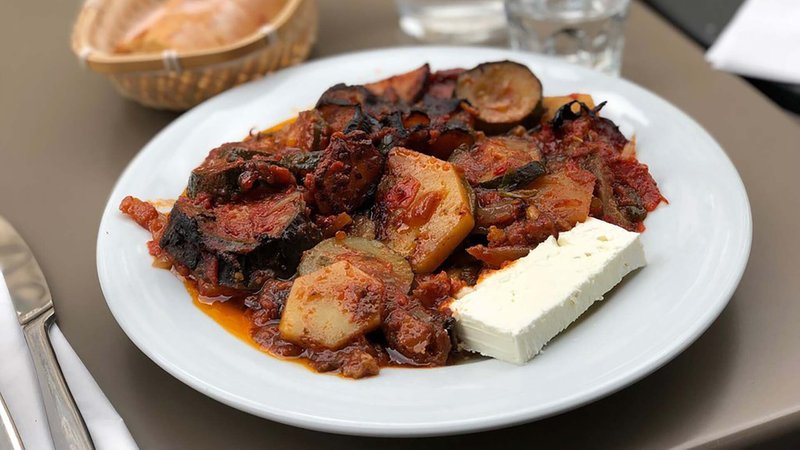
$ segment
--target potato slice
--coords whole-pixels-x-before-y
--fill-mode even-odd
[[[528,187],[537,193],[531,199],[527,213],[529,217],[544,214],[553,221],[561,225],[557,227],[567,230],[576,224],[585,221],[589,215],[594,187],[596,180],[591,172],[572,166],[568,166],[539,178]]]
[[[400,290],[404,294],[409,291],[413,281],[414,275],[408,261],[381,242],[356,236],[346,236],[342,238],[336,237],[324,240],[308,251],[304,252],[297,270],[298,275],[306,275],[339,261],[348,261],[366,273],[375,277],[380,280],[387,286],[392,286]]]
[[[279,327],[281,337],[287,340],[303,346],[321,347],[334,350],[343,347],[355,338],[379,327],[383,308],[384,287],[380,281],[362,271],[347,261],[340,261],[307,275],[297,278],[294,282],[283,311]]]
[[[543,103],[544,113],[542,117],[542,122],[548,122],[552,120],[557,110],[568,103],[576,100],[585,104],[592,110],[595,106],[594,100],[591,95],[587,94],[573,93],[573,94],[562,96],[545,96],[542,101]],[[573,111],[578,111],[579,107],[577,104],[572,106]]]
[[[376,203],[379,217],[379,239],[396,252],[408,259],[415,273],[430,273],[436,269],[471,231],[475,225],[469,192],[464,181],[452,164],[408,149],[397,147],[389,152],[384,178],[379,185]]]

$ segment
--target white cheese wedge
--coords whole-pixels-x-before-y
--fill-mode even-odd
[[[540,244],[526,256],[482,278],[474,287],[462,289],[451,306],[462,348],[505,361],[522,364],[540,352],[544,345],[574,321],[594,303],[621,281],[625,275],[646,264],[642,245],[638,234],[597,219],[590,218],[569,231],[561,233],[557,239],[552,237]]]

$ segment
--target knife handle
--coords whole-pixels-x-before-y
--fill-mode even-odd
[[[90,450],[94,448],[89,432],[66,383],[49,339],[48,330],[54,319],[54,312],[51,308],[23,326],[24,333],[34,364],[37,377],[44,402],[46,414],[54,445],[56,449]]]

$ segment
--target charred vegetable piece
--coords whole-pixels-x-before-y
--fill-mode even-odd
[[[403,123],[403,111],[396,111],[383,117],[374,130],[370,137],[377,143],[378,151],[385,156],[392,147],[406,143],[411,133]]]
[[[504,190],[514,190],[524,186],[546,173],[546,167],[539,161],[532,161],[518,168],[509,170],[500,176],[480,184],[480,187]]]
[[[455,149],[462,145],[471,146],[475,140],[472,124],[471,117],[462,111],[457,111],[452,114],[434,115],[419,109],[415,109],[403,115],[398,121],[398,116],[389,116],[389,120],[384,122],[384,127],[381,131],[382,139],[381,147],[387,151],[394,147],[405,147],[446,160]]]
[[[428,96],[424,105],[430,119],[428,143],[419,150],[443,160],[447,160],[458,147],[463,145],[469,147],[473,145],[476,138],[474,130],[474,117],[472,113],[462,108],[465,104],[459,100],[455,99],[442,100],[438,99],[432,99]]]
[[[464,69],[457,68],[459,69],[453,69],[438,71],[430,74],[426,95],[433,97],[448,99],[453,97],[454,95],[457,79],[460,74],[464,72]]]
[[[323,151],[315,151],[313,152],[288,154],[282,157],[277,163],[279,165],[286,168],[299,179],[301,179],[307,174],[314,171],[318,165],[323,155]]]
[[[262,159],[267,160],[274,160],[280,157],[283,153],[274,153],[259,146],[257,141],[243,141],[241,142],[234,142],[226,143],[210,151],[204,162],[211,161],[219,161],[234,162],[242,160]]]
[[[303,346],[320,347],[335,350],[343,347],[354,339],[380,327],[384,303],[384,288],[381,282],[346,261],[339,261],[295,280],[283,310],[279,327],[281,338]]]
[[[485,233],[491,226],[500,227],[506,226],[518,219],[525,217],[526,205],[524,200],[517,198],[506,198],[483,205],[481,205],[479,201],[476,210],[476,226],[475,231],[481,233]]]
[[[295,121],[281,129],[276,134],[276,138],[283,146],[300,149],[304,152],[320,151],[326,147],[329,133],[328,126],[320,112],[314,109],[300,112]]]
[[[584,167],[588,170],[593,173],[597,180],[594,190],[600,206],[600,210],[597,216],[603,220],[632,231],[636,230],[635,224],[624,214],[614,193],[614,189],[613,185],[614,175],[609,166],[604,163],[600,157],[593,155],[584,160]]]
[[[334,133],[331,137],[331,141],[324,153],[311,178],[312,193],[318,211],[323,214],[334,214],[342,212],[351,212],[363,204],[372,196],[383,172],[384,158],[373,145],[371,139],[362,131],[355,131],[348,134]]]
[[[360,107],[363,115],[369,116],[373,120],[380,121],[386,116],[398,111],[397,101],[381,96],[376,96],[363,86],[348,86],[341,83],[328,89],[320,98],[315,108],[320,113],[327,124],[331,132],[344,130],[357,116],[356,106]]]
[[[358,130],[362,131],[369,134],[379,129],[381,124],[377,120],[365,113],[360,105],[356,105],[352,118],[345,127],[343,131],[346,134]]]
[[[587,94],[578,94],[576,93],[565,96],[549,96],[543,98],[543,104],[544,112],[541,120],[544,122],[548,122],[552,120],[559,109],[567,104],[571,104],[571,109],[575,112],[580,112],[579,102],[585,104],[590,109],[595,109],[595,104],[591,95]]]
[[[530,248],[526,246],[513,246],[491,247],[487,247],[483,245],[477,245],[467,249],[468,253],[478,260],[482,262],[489,268],[498,269],[506,262],[515,260],[524,257],[530,252]]]
[[[456,149],[461,146],[469,147],[474,143],[475,139],[473,134],[469,127],[460,123],[446,123],[440,127],[431,129],[429,141],[425,149],[426,152],[440,159],[447,160]]]
[[[405,129],[410,130],[427,127],[430,123],[430,118],[427,113],[421,110],[412,110],[403,116],[401,124]]]
[[[360,106],[356,104],[352,105],[346,104],[332,104],[319,105],[317,109],[326,122],[331,133],[344,131],[357,117]]]
[[[325,91],[319,99],[315,108],[327,125],[330,132],[343,131],[355,121],[359,119],[358,114],[363,115],[362,106],[372,95],[362,86],[350,86],[342,84],[337,84]]]
[[[446,327],[447,323],[446,317],[434,310],[427,309],[417,302],[411,301],[408,305],[391,309],[382,325],[382,329],[387,342],[387,346],[395,352],[393,359],[398,362],[423,366],[440,366],[445,364],[451,349],[451,339]]]
[[[542,90],[541,82],[526,66],[510,61],[482,63],[474,68],[463,73],[458,77],[455,94],[458,98],[466,100],[478,110],[476,127],[485,131],[495,133],[505,131],[519,124],[531,124],[541,112]]]
[[[593,116],[593,111],[586,105],[576,100],[573,100],[563,105],[554,112],[552,120],[550,122],[551,126],[556,130],[560,129],[566,121],[573,121],[579,119],[584,115]],[[604,105],[603,102],[598,109]]]
[[[474,225],[474,221],[470,196],[465,184],[453,166],[434,157],[403,148],[395,148],[389,154],[385,175],[379,186],[376,202],[378,210],[379,236],[391,249],[407,258],[416,273],[428,273],[436,269],[471,231]]]
[[[195,198],[201,194],[205,194],[215,200],[229,201],[240,197],[252,191],[268,188],[280,188],[294,183],[295,180],[289,170],[276,164],[274,160],[277,156],[253,150],[249,142],[228,143],[212,151],[202,164],[192,171],[187,188],[187,193],[190,198]]]
[[[383,96],[392,99],[396,98],[406,103],[411,104],[418,100],[422,96],[430,74],[430,69],[428,63],[410,72],[393,76],[377,82],[366,84],[364,87],[372,93],[379,96]]]
[[[610,167],[614,173],[616,179],[622,181],[633,189],[641,200],[641,206],[647,211],[653,211],[665,199],[661,194],[657,186],[655,181],[650,174],[646,165],[640,163],[633,158],[617,160],[611,163]]]
[[[582,131],[592,131],[598,137],[615,147],[618,151],[622,151],[628,141],[611,120],[599,116],[600,110],[605,106],[606,102],[603,102],[593,108],[575,99],[574,101],[567,103],[557,109],[550,124],[554,130],[563,132],[562,127],[567,123],[572,123],[577,130]]]
[[[322,106],[331,105],[353,105],[364,104],[370,96],[370,92],[363,86],[358,85],[350,86],[340,83],[331,87],[324,92],[319,99],[316,105],[317,110]]]
[[[621,132],[616,124],[608,118],[600,117],[598,114],[605,101],[593,109],[592,128],[597,136],[610,145],[618,152],[623,153],[630,142]]]
[[[542,158],[536,143],[526,136],[505,135],[507,136],[479,137],[475,145],[471,147],[459,147],[451,156],[449,161],[458,167],[464,172],[464,176],[471,185],[492,188],[514,189],[528,183],[544,173],[544,167],[540,162]]]
[[[422,104],[422,110],[424,110],[425,114],[431,117],[435,117],[453,114],[459,110],[462,100],[457,98],[444,98],[436,97],[426,94],[423,99]]]
[[[331,238],[323,241],[304,253],[297,270],[298,274],[302,276],[339,261],[347,261],[368,274],[384,282],[385,285],[394,287],[404,294],[408,292],[414,279],[414,275],[409,264],[404,258],[393,251],[379,241],[352,236],[342,238]]]
[[[265,279],[275,276],[288,277],[294,273],[303,251],[309,249],[321,239],[320,230],[307,218],[304,197],[298,190],[286,193],[275,193],[258,200],[218,205],[209,209],[195,205],[188,197],[180,197],[171,211],[167,225],[159,242],[160,246],[177,262],[188,268],[197,279],[216,286],[240,290],[257,290]]]
[[[472,114],[462,108],[463,102],[457,99],[439,99],[427,95],[410,110],[404,108],[383,114],[379,127],[373,127],[372,137],[376,142],[380,142],[379,147],[384,154],[394,147],[403,147],[408,148],[446,160],[459,145],[472,145],[476,139],[473,126],[474,120]]]

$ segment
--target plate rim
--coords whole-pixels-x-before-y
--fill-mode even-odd
[[[368,423],[292,412],[262,404],[255,405],[230,396],[216,386],[207,384],[166,359],[142,343],[137,335],[108,298],[108,288],[103,281],[108,264],[103,264],[106,258],[101,252],[103,232],[110,213],[118,210],[111,202],[123,181],[143,157],[146,149],[170,130],[202,114],[218,102],[222,102],[232,93],[270,78],[269,74],[266,78],[243,84],[205,101],[178,117],[153,136],[128,163],[115,182],[107,198],[99,226],[95,252],[98,277],[106,304],[118,325],[138,349],[165,371],[199,392],[229,406],[266,419],[311,430],[350,435],[396,437],[417,437],[446,435],[484,431],[540,420],[604,398],[638,381],[657,370],[683,352],[705,332],[724,310],[738,287],[746,269],[752,246],[752,212],[746,188],[736,167],[725,150],[709,132],[693,118],[673,104],[650,90],[624,78],[616,79],[628,88],[643,91],[679,115],[684,117],[714,145],[734,174],[744,214],[742,218],[743,245],[736,254],[735,272],[731,274],[732,281],[717,295],[712,308],[707,309],[695,327],[688,332],[684,331],[678,343],[638,364],[637,368],[583,393],[575,394],[536,408],[536,412],[515,409],[511,412],[498,412],[489,416],[470,419],[444,420],[431,423]],[[609,76],[552,57],[500,48],[475,46],[402,46],[367,49],[320,58],[286,69],[280,72],[307,70],[318,65],[325,65],[340,59],[390,52],[482,51],[519,54],[527,58],[569,67],[574,70],[602,78]]]

